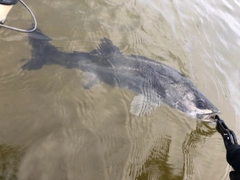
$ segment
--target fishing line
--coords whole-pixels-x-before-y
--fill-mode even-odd
[[[0,23],[0,27],[2,27],[13,30],[21,32],[28,33],[35,31],[37,27],[37,22],[35,17],[33,13],[29,7],[21,0],[19,0],[23,5],[29,12],[31,15],[34,22],[34,27],[32,29],[28,30],[26,30],[10,26],[5,25]]]

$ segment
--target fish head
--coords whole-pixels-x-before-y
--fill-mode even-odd
[[[204,121],[213,121],[214,116],[220,113],[220,112],[217,107],[206,98],[201,92],[196,89],[189,91],[182,96],[182,97],[178,103],[177,107],[182,107],[179,109],[185,112],[190,116]]]

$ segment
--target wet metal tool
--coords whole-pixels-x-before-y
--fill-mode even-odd
[[[7,16],[9,12],[13,6],[14,5],[19,1],[17,0],[0,0],[0,28],[2,27],[7,28],[9,29],[18,31],[27,33],[35,31],[35,30],[37,27],[37,22],[35,17],[30,8],[21,0],[19,0],[27,10],[28,10],[32,17],[34,22],[34,27],[32,29],[28,30],[21,29],[5,25],[4,24],[5,20],[6,22]]]
[[[234,132],[227,127],[227,126],[222,119],[218,118],[220,117],[216,115],[215,117],[216,123],[216,128],[218,132],[222,135],[226,150],[226,158],[228,163],[232,166],[233,170],[234,171],[231,171],[229,175],[231,180],[239,180],[240,178],[240,145],[238,145],[237,138]]]
[[[235,134],[232,130],[229,129],[222,119],[217,115],[215,116],[216,122],[216,128],[218,132],[222,135],[226,149],[231,145],[234,144],[238,144],[236,135]]]

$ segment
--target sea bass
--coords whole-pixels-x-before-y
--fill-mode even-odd
[[[166,65],[143,56],[133,55],[128,56],[121,53],[119,48],[113,45],[112,41],[106,38],[101,39],[101,42],[98,48],[90,52],[74,52],[70,53],[59,51],[57,48],[50,44],[51,39],[42,33],[40,29],[38,29],[33,33],[29,34],[29,40],[32,47],[32,59],[21,67],[25,70],[35,70],[40,69],[45,65],[60,65],[69,68],[77,68],[84,72],[84,88],[89,89],[103,82],[113,87],[117,86],[120,88],[127,88],[137,93],[131,104],[130,113],[137,115],[143,115],[148,113],[152,110],[164,103],[175,109],[180,111],[191,117],[203,120],[208,120],[212,117],[220,112],[197,88],[189,79],[174,69]]]

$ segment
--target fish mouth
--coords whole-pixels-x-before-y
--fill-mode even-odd
[[[200,119],[205,122],[215,122],[216,120],[215,116],[218,114],[222,113],[218,110],[219,111],[215,111],[210,113],[197,114],[197,118]]]

